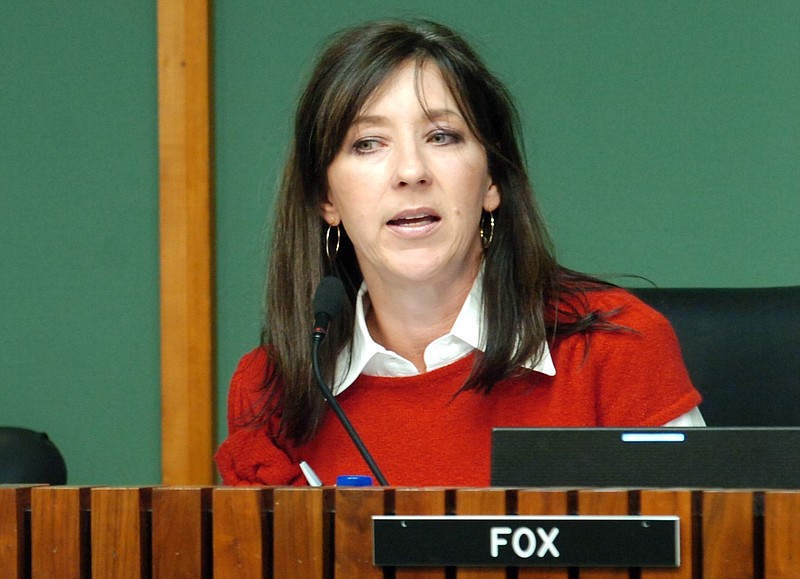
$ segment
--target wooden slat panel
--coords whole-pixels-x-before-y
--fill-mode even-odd
[[[706,491],[703,495],[702,509],[703,549],[703,579],[751,579],[754,573],[753,554],[753,497],[751,492]]]
[[[332,572],[329,559],[330,555],[330,489],[314,488],[276,488],[274,492],[274,511],[273,520],[274,546],[274,577],[290,577],[294,579],[313,579],[326,577]]]
[[[446,490],[438,488],[430,488],[428,489],[397,489],[394,496],[395,514],[400,515],[444,515],[446,511]],[[396,579],[445,579],[445,568],[431,568],[421,567],[419,568],[397,568],[395,572]]]
[[[372,546],[373,542],[372,523],[371,516],[385,514],[385,499],[387,491],[381,488],[338,488],[335,494],[335,577],[355,577],[367,579],[383,579],[383,569],[373,564]]]
[[[520,490],[518,494],[518,514],[523,515],[568,515],[568,494],[564,491],[550,491]],[[568,571],[563,568],[520,568],[518,575],[519,579],[568,579]]]
[[[6,487],[0,486],[0,579],[21,579],[27,576],[29,569],[26,536],[27,530],[24,523],[24,510],[30,506],[30,487]]]
[[[794,492],[766,492],[764,499],[764,525],[765,579],[800,579],[800,493]]]
[[[152,492],[145,488],[88,488],[0,487],[0,578],[77,577],[86,563],[74,563],[87,553],[85,517],[91,518],[92,577],[106,579],[148,577],[154,567],[155,575],[190,576],[179,568],[164,572],[150,552],[149,512]],[[338,501],[341,517],[335,542],[330,530],[334,489],[214,489],[213,511],[215,550],[221,577],[331,577],[336,567],[339,576],[364,575],[353,559],[363,560],[363,549],[371,543],[364,525],[372,512],[382,512],[386,501],[376,499],[383,491],[347,489]],[[708,490],[702,494],[702,538],[690,538],[691,523],[682,524],[683,563],[681,570],[642,570],[642,579],[661,576],[690,577],[689,544],[703,544],[701,577],[735,579],[753,576],[761,567],[762,545],[754,545],[753,492]],[[765,492],[764,497],[763,536],[764,578],[800,578],[800,492]],[[171,501],[185,489],[159,489],[153,503],[153,543],[180,545],[185,531],[192,538],[194,554],[212,541],[210,530],[200,522],[199,546],[196,515],[204,509],[181,499],[176,508]],[[677,514],[684,521],[691,521],[693,504],[691,491],[641,491],[641,512],[646,515]],[[506,493],[498,489],[459,489],[454,492],[457,514],[505,514]],[[395,490],[395,512],[402,514],[440,513],[448,508],[446,489]],[[560,514],[566,510],[567,493],[520,490],[515,497],[519,514]],[[626,514],[627,492],[582,491],[578,494],[579,514]],[[457,569],[458,577],[504,577],[505,569]],[[401,570],[396,577],[442,577],[442,569]],[[269,533],[269,497],[274,491],[274,536]],[[274,574],[268,568],[269,548],[264,549],[265,541],[274,542]],[[333,543],[340,544],[337,554],[344,559],[336,566],[328,550]],[[568,576],[595,576],[606,571],[585,569]],[[523,577],[536,570],[521,569],[509,575]],[[208,575],[208,569],[199,569],[198,576]],[[208,495],[210,488],[194,491]],[[87,493],[92,495],[88,505],[84,499]],[[560,573],[564,570],[550,569],[549,573]],[[161,519],[172,523],[162,527]],[[374,568],[364,567],[370,576]]]
[[[499,489],[456,489],[456,515],[506,515],[506,491]],[[470,579],[505,578],[506,574],[504,568],[479,568],[459,567],[456,572],[457,579]]]
[[[642,569],[641,574],[641,579],[673,578],[678,579],[693,579],[693,561],[692,544],[693,540],[692,509],[692,495],[690,491],[641,491],[640,507],[641,515],[660,516],[668,516],[675,515],[680,517],[680,546],[681,564],[679,568],[673,569]]]
[[[88,529],[83,529],[81,512],[89,507],[89,488],[51,486],[34,487],[31,492],[31,527],[32,575],[33,579],[57,578],[62,579],[82,579],[87,576],[89,567],[88,551]]]
[[[91,490],[91,541],[92,579],[137,579],[148,575],[149,560],[146,546],[150,543],[143,521],[143,511],[150,489],[132,488],[96,488]]]
[[[213,575],[215,579],[260,579],[265,576],[272,563],[269,529],[265,528],[265,510],[272,507],[272,490],[260,488],[236,488],[224,487],[213,490]]]
[[[628,502],[628,491],[605,491],[601,490],[589,491],[580,490],[578,494],[578,513],[582,515],[629,515]],[[629,578],[628,569],[602,569],[581,569],[580,574],[581,579],[616,579]]]
[[[210,174],[210,127],[209,0],[158,0],[158,23],[160,201],[161,357],[162,399],[162,480],[165,485],[211,484],[213,480],[212,458],[214,442],[213,266],[212,196]]]
[[[152,566],[154,579],[196,579],[204,577],[210,572],[210,553],[207,549],[204,537],[210,536],[207,520],[203,513],[210,507],[210,488],[154,488],[152,495]]]

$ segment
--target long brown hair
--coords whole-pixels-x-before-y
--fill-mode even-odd
[[[525,361],[540,355],[542,344],[556,335],[588,330],[605,324],[602,315],[581,313],[574,300],[559,300],[564,296],[579,296],[603,283],[559,266],[555,259],[552,244],[534,197],[525,166],[518,113],[506,87],[488,71],[480,58],[457,33],[437,23],[416,20],[371,22],[340,32],[321,55],[303,93],[296,112],[293,142],[278,195],[266,293],[266,309],[261,341],[274,362],[274,371],[264,378],[264,409],[257,421],[264,421],[271,412],[280,412],[282,433],[297,442],[310,439],[324,415],[325,404],[314,383],[311,369],[310,326],[313,292],[324,275],[335,274],[343,280],[349,297],[340,317],[333,322],[321,350],[321,367],[328,380],[333,378],[337,356],[352,343],[355,297],[362,280],[352,244],[342,226],[340,251],[332,264],[325,253],[326,224],[318,211],[328,194],[327,172],[349,129],[370,96],[391,73],[406,62],[437,65],[470,128],[486,149],[490,174],[501,195],[502,203],[494,213],[495,226],[492,242],[484,254],[483,294],[485,347],[462,390],[491,391],[496,383],[517,371]]]

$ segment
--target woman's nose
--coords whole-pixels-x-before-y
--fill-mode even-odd
[[[397,152],[395,172],[395,186],[400,187],[411,187],[429,184],[431,180],[430,172],[423,152],[416,143],[409,143],[401,145],[397,148]]]

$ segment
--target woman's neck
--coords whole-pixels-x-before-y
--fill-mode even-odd
[[[440,285],[412,284],[402,287],[374,280],[368,283],[368,295],[364,305],[367,327],[374,341],[412,362],[421,374],[426,371],[424,352],[429,344],[450,331],[477,277],[477,273]]]

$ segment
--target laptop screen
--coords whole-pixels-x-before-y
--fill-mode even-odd
[[[695,428],[494,428],[492,438],[491,485],[506,487],[568,487],[671,488],[800,489],[800,428],[773,428],[699,427]]]

